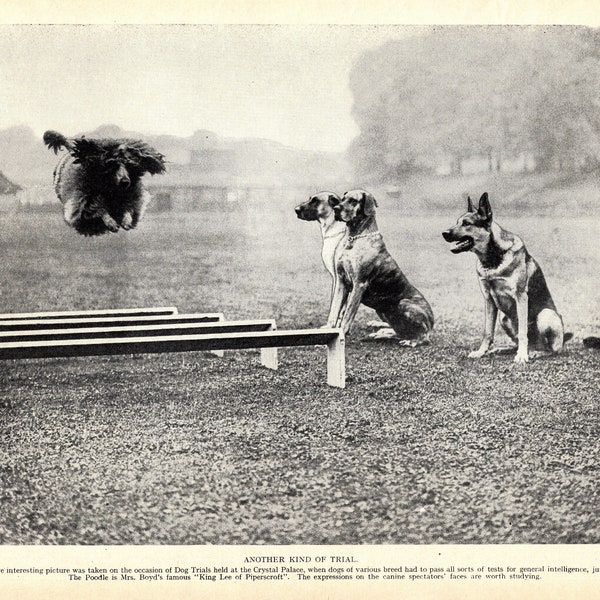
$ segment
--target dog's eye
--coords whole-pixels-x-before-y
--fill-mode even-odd
[[[467,227],[471,225],[468,221],[464,220],[462,222],[462,226]]]

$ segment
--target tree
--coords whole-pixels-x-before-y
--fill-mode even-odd
[[[350,159],[378,177],[393,177],[409,168],[438,165],[442,160],[451,160],[457,173],[464,159],[474,155],[487,156],[490,169],[501,166],[504,157],[531,151],[536,157],[539,169],[559,165],[563,168],[576,168],[586,157],[599,158],[599,95],[600,36],[596,31],[581,27],[442,27],[422,36],[391,42],[365,54],[358,60],[351,73],[350,85],[354,98],[353,114],[362,132],[349,148]]]

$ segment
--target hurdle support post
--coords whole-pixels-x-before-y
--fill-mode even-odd
[[[345,340],[344,335],[341,331],[340,334],[328,342],[327,347],[327,383],[331,386],[341,388],[345,388]]]
[[[277,370],[278,368],[278,347],[266,347],[261,349],[261,365],[268,369]],[[277,329],[274,321],[268,331],[274,331]]]
[[[211,350],[210,353],[216,357],[223,358],[225,353],[224,350]],[[223,322],[224,320],[224,314],[219,312],[218,317],[218,322]]]

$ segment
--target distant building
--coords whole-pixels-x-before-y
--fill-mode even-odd
[[[282,186],[275,178],[256,174],[244,177],[222,172],[206,172],[195,165],[171,165],[167,173],[159,176],[145,178],[145,185],[154,198],[149,206],[149,212],[185,212],[216,209],[222,211],[244,210],[267,203],[273,206],[284,206],[302,201],[309,192],[315,193],[312,187],[303,185],[290,185]]]

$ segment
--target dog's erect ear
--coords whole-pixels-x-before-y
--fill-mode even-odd
[[[470,196],[468,196],[467,199],[467,211],[470,212],[475,212],[475,210],[472,202]]]
[[[366,216],[374,216],[376,211],[375,210],[378,205],[376,200],[371,194],[367,192],[363,192],[363,211]]]
[[[487,223],[491,222],[492,218],[492,210],[489,201],[487,192],[480,197],[479,204],[478,213]]]

